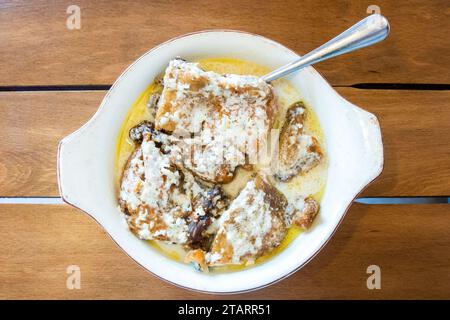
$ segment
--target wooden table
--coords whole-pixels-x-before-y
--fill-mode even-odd
[[[267,36],[301,53],[308,51],[367,15],[366,8],[375,3],[390,21],[392,29],[389,39],[381,44],[317,65],[318,69],[345,98],[377,115],[381,123],[385,148],[385,168],[382,176],[360,196],[367,197],[433,197],[450,195],[450,39],[450,6],[448,1],[215,1],[73,1],[81,10],[81,30],[68,30],[66,8],[71,1],[0,1],[0,132],[2,139],[0,150],[0,208],[0,298],[146,298],[209,299],[217,297],[185,291],[159,280],[142,269],[122,252],[96,223],[85,214],[64,204],[42,204],[59,196],[56,178],[56,149],[59,140],[82,125],[96,110],[108,87],[126,66],[150,48],[172,37],[192,31],[215,28],[239,29]],[[337,298],[349,299],[362,298],[450,298],[450,204],[354,204],[336,234],[322,252],[305,267],[287,279],[268,288],[232,298],[294,299]],[[81,290],[66,289],[67,266],[75,264],[81,267]],[[369,290],[366,285],[368,266],[374,264],[381,267],[381,290]],[[40,204],[20,204],[21,201],[33,201]]]

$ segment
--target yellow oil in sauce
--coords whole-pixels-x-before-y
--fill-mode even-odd
[[[299,193],[305,196],[310,195],[320,203],[325,189],[328,162],[327,160],[325,139],[317,117],[312,109],[306,105],[307,115],[304,125],[305,131],[317,138],[322,148],[324,156],[320,164],[304,175],[300,175],[285,183],[272,180],[274,185],[289,198]],[[138,98],[131,107],[118,135],[115,164],[116,178],[116,185],[119,189],[120,177],[129,157],[135,149],[133,142],[128,138],[128,133],[131,128],[144,120],[153,120],[147,108],[148,99],[151,94],[163,90],[160,86],[152,82]],[[220,73],[261,76],[269,72],[268,68],[252,62],[229,58],[218,57],[198,60],[199,66],[205,70]],[[280,109],[275,119],[274,129],[280,128],[288,107],[293,103],[302,99],[300,94],[288,81],[281,79],[272,83],[274,87]],[[242,265],[228,266],[209,268],[214,272],[232,272],[247,268],[266,262],[290,245],[303,230],[296,226],[292,226],[279,246],[266,255],[257,259],[253,265]],[[185,254],[184,249],[180,246],[149,240],[149,244],[159,252],[171,259],[182,262]],[[223,186],[224,191],[234,198],[251,177],[253,173],[238,167],[235,177],[231,183]]]
[[[135,145],[130,139],[128,134],[130,129],[144,120],[151,120],[151,115],[147,107],[147,103],[150,95],[154,92],[162,89],[160,85],[153,84],[152,82],[137,99],[131,107],[119,132],[116,145],[115,167],[116,177],[115,176],[116,187],[118,188],[123,169],[129,157],[135,149]]]

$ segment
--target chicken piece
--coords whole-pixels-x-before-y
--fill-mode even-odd
[[[288,226],[292,225],[296,225],[304,229],[309,229],[313,222],[319,211],[319,203],[311,197],[307,197],[305,198],[300,196],[293,201],[289,203],[286,209],[286,223]]]
[[[171,61],[165,72],[163,82],[164,88],[158,103],[158,107],[155,121],[156,129],[174,133],[185,137],[186,148],[181,149],[184,153],[184,166],[202,179],[216,183],[226,183],[231,181],[237,166],[246,164],[246,157],[251,156],[250,162],[256,163],[258,152],[262,151],[273,123],[274,115],[277,109],[272,87],[255,76],[222,75],[212,72],[206,72],[200,69],[196,63],[188,63],[182,60],[176,59]]]
[[[119,203],[131,231],[136,234],[139,238],[147,240],[157,240],[186,245],[190,238],[188,222],[196,218],[200,212],[197,207],[200,200],[207,195],[207,189],[195,181],[194,176],[188,172],[184,172],[175,165],[170,153],[170,147],[167,143],[167,136],[141,124],[133,134],[138,142],[142,138],[141,143],[130,157],[126,166],[121,180],[119,196]]]
[[[318,164],[322,157],[322,151],[316,138],[312,136],[303,133],[303,125],[306,114],[306,109],[300,101],[291,105],[287,111],[286,118],[281,131],[279,141],[278,161],[275,170],[275,177],[282,181],[287,181],[296,175],[301,172],[307,172]]]
[[[130,138],[137,144],[137,148],[129,160],[122,176],[119,200],[120,205],[131,231],[143,239],[152,240],[160,240],[184,245],[189,248],[209,247],[211,235],[205,231],[217,219],[227,206],[228,200],[219,186],[209,186],[198,182],[191,173],[183,168],[177,161],[178,147],[176,138],[154,129],[154,124],[148,121],[144,121],[130,129]]]
[[[188,227],[183,217],[190,213],[190,208],[184,208],[174,203],[173,198],[181,182],[180,172],[171,164],[169,160],[156,145],[154,141],[150,140],[150,135],[145,133],[142,143],[131,156],[122,176],[119,198],[120,205],[130,229],[134,233],[141,239],[152,240],[161,240],[176,243],[186,243],[188,236]]]
[[[282,240],[285,236],[287,230],[284,218],[284,213],[287,202],[285,197],[276,189],[261,177],[257,177],[249,181],[242,191],[232,202],[229,207],[222,215],[219,220],[219,228],[213,242],[210,250],[206,255],[206,262],[211,266],[249,264],[253,263],[257,258],[266,254],[279,245]]]
[[[180,182],[180,175],[177,169],[173,167],[161,153],[153,141],[144,138],[141,145],[133,154],[130,158],[126,168],[122,177],[119,198],[120,207],[125,214],[125,218],[131,231],[136,234],[139,238],[149,240],[161,240],[176,243],[185,243],[187,240],[187,234],[188,228],[183,216],[189,212],[183,212],[182,208],[174,205],[171,200],[171,196],[175,192]],[[146,135],[143,137],[150,137]]]

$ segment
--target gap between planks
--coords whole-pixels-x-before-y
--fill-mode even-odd
[[[438,84],[416,83],[358,83],[350,85],[334,85],[333,87],[344,88],[346,87],[358,89],[373,90],[435,90],[439,91],[444,90],[450,90],[450,84]],[[0,86],[0,92],[17,92],[40,91],[102,91],[109,90],[113,86],[109,84],[97,85],[88,85],[40,85],[18,86]]]
[[[450,197],[364,197],[355,199],[354,202],[364,204],[376,205],[395,204],[446,204],[450,203]],[[48,205],[46,204],[54,205],[65,204],[61,197],[0,197],[0,204],[35,204]]]

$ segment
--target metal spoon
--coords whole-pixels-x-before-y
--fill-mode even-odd
[[[367,17],[337,36],[321,46],[298,59],[267,74],[261,77],[262,80],[269,82],[316,63],[342,54],[354,51],[361,48],[375,44],[383,40],[388,36],[390,28],[389,24],[386,18],[379,14],[374,14]]]

